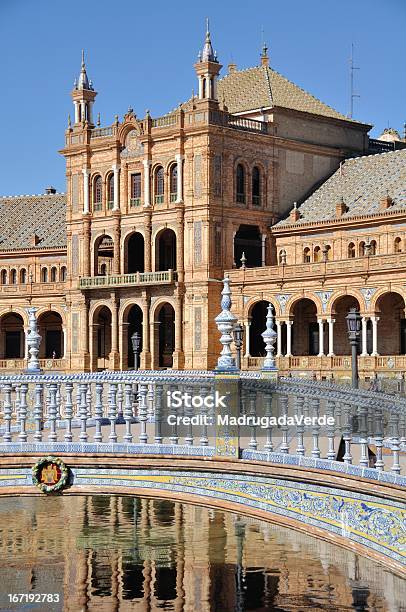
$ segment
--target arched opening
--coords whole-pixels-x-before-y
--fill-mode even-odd
[[[394,241],[394,252],[396,253],[400,253],[402,252],[401,239],[400,237],[396,237]]]
[[[64,357],[64,344],[62,318],[57,312],[49,311],[38,316],[38,330],[42,338],[40,348],[39,357],[47,359],[52,358],[58,359]]]
[[[114,250],[114,243],[112,238],[107,235],[103,235],[96,240],[94,250],[94,276],[100,276],[111,275],[113,270]]]
[[[67,270],[66,266],[62,266],[60,270],[60,281],[62,282],[66,282],[67,278]]]
[[[175,164],[171,166],[170,171],[170,201],[174,203],[177,199],[177,189],[178,173],[178,169],[177,164]]]
[[[245,263],[246,267],[260,267],[262,264],[262,244],[261,235],[258,226],[244,225],[240,225],[239,229],[236,234],[234,240],[234,259],[235,263],[238,268],[242,266],[241,258],[243,253],[245,254],[246,262]]]
[[[252,204],[255,206],[261,206],[261,174],[260,169],[255,165],[252,171]]]
[[[174,231],[170,229],[164,229],[156,236],[156,264],[155,269],[157,271],[176,270],[176,235]]]
[[[377,242],[375,240],[371,240],[370,245],[370,255],[376,255],[377,253]]]
[[[25,268],[24,268],[20,270],[20,283],[22,284],[26,284],[27,280],[27,272]]]
[[[7,284],[7,270],[3,269],[1,272],[0,278],[2,286]]]
[[[310,249],[311,248],[307,247],[303,250],[303,263],[310,263],[311,261],[311,256]]]
[[[137,305],[132,305],[124,316],[124,327],[123,348],[127,354],[126,359],[124,354],[123,362],[129,370],[134,368],[134,355],[131,337],[136,332],[140,334],[141,343],[140,344],[138,356],[138,365],[139,363],[139,356],[142,350],[143,328],[143,316],[142,309]]]
[[[24,351],[25,339],[23,318],[18,313],[11,312],[1,316],[0,323],[0,340],[1,358],[6,359],[20,359],[24,358]]]
[[[347,295],[337,298],[332,307],[332,317],[335,321],[334,326],[334,355],[351,355],[351,346],[349,342],[347,324],[346,318],[351,308],[356,308],[359,313],[360,309],[360,305],[358,301],[355,297]],[[372,352],[372,339],[370,325],[367,328],[367,342],[368,352]],[[358,345],[358,352],[361,353],[361,336],[360,334]]]
[[[355,258],[356,254],[355,245],[352,241],[348,246],[348,251],[347,256],[348,254],[348,258]]]
[[[331,245],[325,245],[323,255],[324,256],[326,261],[330,261],[332,258],[332,252]]]
[[[155,204],[160,204],[164,202],[164,169],[162,166],[158,166],[155,171],[154,183],[155,199]]]
[[[402,296],[395,292],[389,292],[384,294],[377,300],[376,309],[377,316],[379,317],[377,333],[377,341],[378,354],[383,355],[393,355],[406,354],[406,331],[405,308],[405,302]]]
[[[322,259],[322,252],[320,246],[316,246],[314,249],[314,253],[313,258],[314,256],[314,262],[320,262]]]
[[[236,201],[239,203],[245,203],[245,172],[244,168],[242,164],[238,164],[236,168]]]
[[[358,253],[359,257],[361,257],[365,256],[365,242],[363,241],[362,240],[359,244],[358,249]]]
[[[144,272],[144,239],[141,233],[135,232],[129,236],[126,242],[125,269],[127,273]]]
[[[41,270],[41,282],[45,283],[48,282],[48,268],[44,267]]]
[[[114,205],[114,175],[110,174],[107,179],[107,207],[108,209],[112,209]]]
[[[249,338],[249,348],[250,356],[265,356],[266,353],[265,348],[265,344],[261,334],[266,330],[266,322],[267,310],[269,305],[269,301],[259,301],[251,307],[250,315]],[[275,318],[275,309],[272,304],[272,311]],[[274,329],[276,332],[276,325],[274,325]]]
[[[93,369],[98,370],[109,369],[109,360],[111,351],[112,331],[111,327],[112,323],[112,315],[110,309],[106,306],[100,306],[95,312],[93,318]]]
[[[317,355],[319,352],[319,329],[317,321],[317,308],[315,303],[311,300],[307,298],[302,298],[295,303],[293,310],[292,341],[292,355]]]
[[[51,269],[50,278],[51,282],[56,282],[57,278],[57,269],[56,267],[52,267]]]
[[[17,271],[14,269],[13,268],[10,272],[10,284],[17,284]]]
[[[102,208],[102,178],[99,174],[94,178],[93,185],[93,210],[96,211],[100,211]]]
[[[171,368],[173,365],[173,355],[175,344],[175,313],[173,308],[170,304],[166,303],[160,307],[156,320],[158,329],[156,338],[158,351],[158,367],[163,368]]]

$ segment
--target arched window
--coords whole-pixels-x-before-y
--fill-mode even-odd
[[[27,272],[24,268],[20,270],[20,283],[22,284],[26,284],[27,280]]]
[[[356,254],[355,245],[352,241],[348,246],[348,258],[355,258]]]
[[[287,254],[285,249],[282,249],[279,253],[279,264],[284,265],[286,264],[287,260]]]
[[[255,206],[261,206],[261,178],[260,169],[255,165],[252,172],[252,204]]]
[[[94,180],[93,187],[93,209],[94,211],[98,211],[102,210],[102,178],[99,174]]]
[[[394,252],[397,253],[401,253],[402,251],[401,243],[401,239],[400,237],[396,237],[394,241]]]
[[[114,206],[114,175],[110,174],[107,180],[107,208],[111,210]]]
[[[307,247],[303,250],[303,262],[305,263],[309,263],[311,262],[311,258],[310,249],[311,248]]]
[[[323,258],[326,262],[327,261],[331,260],[331,256],[332,252],[331,249],[331,245],[325,245],[323,251]]]
[[[178,173],[178,169],[177,164],[175,164],[171,167],[170,172],[170,201],[174,203],[177,199],[177,187]]]
[[[41,269],[41,282],[48,282],[48,269],[45,267]]]
[[[17,282],[17,273],[15,269],[12,269],[10,272],[10,284],[16,284]]]
[[[204,100],[206,97],[206,80],[207,79],[203,78],[202,87],[202,96]]]
[[[155,204],[159,204],[164,202],[164,170],[162,166],[159,166],[155,172]]]
[[[245,173],[244,168],[242,164],[238,164],[236,170],[236,201],[239,203],[245,203]]]
[[[107,274],[107,268],[106,264],[102,263],[100,267],[100,276],[106,276]]]
[[[64,266],[62,266],[60,270],[60,280],[61,282],[65,282],[67,278],[67,268]]]
[[[1,284],[3,285],[7,284],[7,270],[4,270],[4,268],[1,272]]]
[[[51,282],[56,282],[57,278],[57,269],[56,267],[52,267],[51,269],[50,278]]]
[[[359,244],[358,251],[359,257],[361,257],[365,256],[365,242],[363,241],[362,240]]]
[[[376,255],[377,253],[377,244],[375,240],[372,240],[370,243],[370,254],[372,255]]]
[[[319,246],[316,246],[314,249],[314,262],[320,262],[322,258],[322,254],[321,250]]]

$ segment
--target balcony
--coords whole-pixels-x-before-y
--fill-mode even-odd
[[[130,208],[139,207],[141,204],[141,198],[139,197],[135,198],[130,198]]]
[[[167,271],[149,272],[139,272],[128,274],[87,277],[83,277],[79,279],[79,289],[92,289],[120,287],[143,285],[152,285],[161,284],[159,285],[173,284],[177,279],[177,273],[171,269]]]

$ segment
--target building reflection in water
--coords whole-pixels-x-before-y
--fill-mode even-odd
[[[3,498],[0,507],[0,576],[2,593],[60,593],[63,603],[34,608],[44,610],[113,610],[220,611],[369,610],[399,612],[406,598],[405,582],[370,560],[302,533],[243,516],[185,504],[128,497],[90,496],[86,497]],[[7,607],[2,600],[0,609]]]

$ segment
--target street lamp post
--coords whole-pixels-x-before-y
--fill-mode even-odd
[[[358,339],[360,334],[361,328],[361,318],[359,313],[356,308],[351,308],[346,318],[348,334],[351,347],[352,351],[352,388],[358,388],[358,372],[357,351]]]
[[[239,323],[235,325],[233,332],[233,336],[237,354],[236,359],[236,366],[238,370],[241,370],[241,352],[243,344],[244,330],[243,326]]]
[[[133,349],[134,357],[134,370],[138,370],[139,368],[139,352],[141,340],[141,336],[139,332],[134,332],[131,337],[132,349]]]

